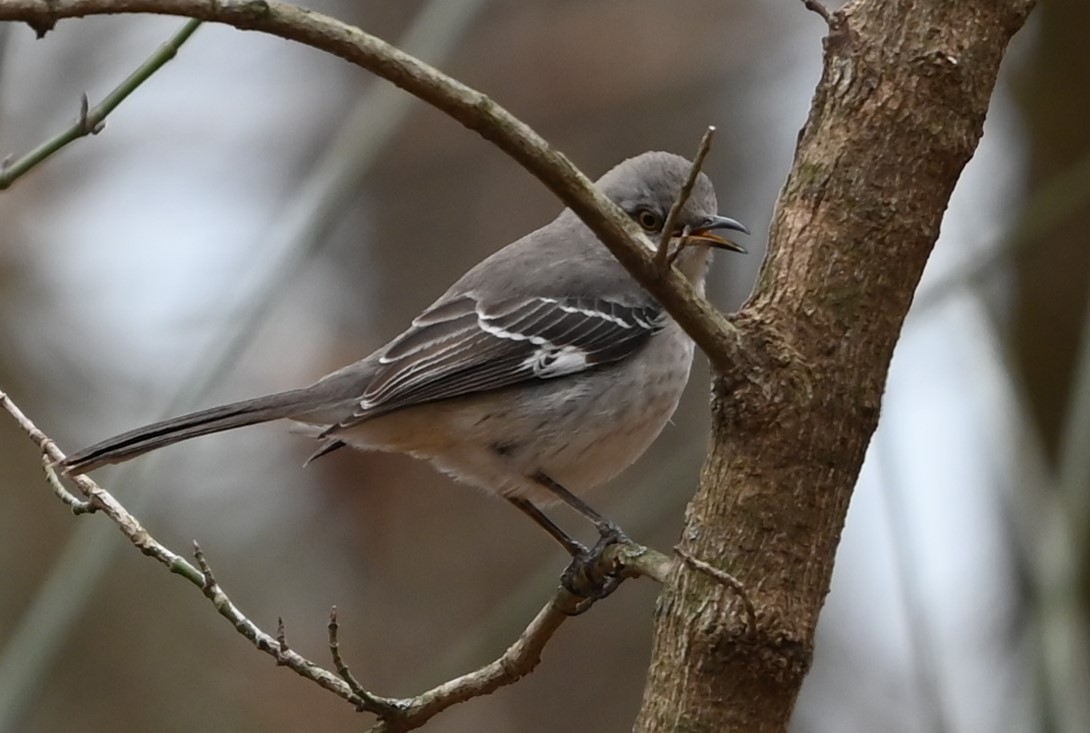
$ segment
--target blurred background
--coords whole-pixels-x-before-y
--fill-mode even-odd
[[[560,207],[545,189],[491,146],[439,114],[342,61],[260,34],[204,25],[173,60],[114,113],[102,134],[74,144],[0,195],[0,387],[68,450],[172,413],[304,384],[379,347],[479,258],[554,217]],[[1088,641],[1090,480],[1090,321],[1086,317],[1090,218],[1090,55],[1084,39],[1090,8],[1083,0],[1044,0],[1008,55],[979,151],[960,182],[893,362],[882,419],[851,507],[794,730],[965,733],[1090,731]],[[197,538],[235,603],[267,630],[283,617],[292,647],[325,665],[328,608],[340,611],[342,648],[358,678],[381,695],[413,694],[499,655],[551,592],[566,559],[549,539],[503,502],[457,485],[409,458],[339,452],[303,470],[311,444],[272,424],[195,441],[95,475],[138,514],[155,537],[181,553]],[[527,120],[593,177],[627,156],[655,148],[691,155],[707,124],[720,131],[705,168],[720,192],[721,211],[749,224],[751,255],[719,258],[709,295],[725,310],[743,303],[760,264],[769,219],[820,71],[823,23],[798,2],[537,2],[329,0],[312,5],[416,52]],[[37,451],[5,415],[0,417],[0,732],[358,730],[368,722],[338,700],[280,668],[238,636],[194,589],[133,550],[104,518],[73,518],[43,484]],[[529,679],[436,717],[429,731],[627,731],[638,708],[648,656],[655,585],[640,580],[562,629]],[[72,122],[83,91],[96,103],[181,25],[181,19],[124,17],[64,21],[41,42],[25,25],[0,27],[0,155],[24,152]],[[663,549],[673,545],[705,451],[707,372],[700,359],[686,401],[652,452],[592,501],[638,539]]]

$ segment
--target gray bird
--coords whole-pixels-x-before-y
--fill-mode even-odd
[[[619,532],[578,496],[615,476],[646,451],[676,409],[692,365],[694,343],[569,209],[554,220],[493,254],[464,275],[397,338],[365,358],[329,374],[308,387],[206,409],[132,430],[71,454],[62,464],[67,473],[79,474],[197,436],[283,418],[295,420],[323,443],[311,459],[343,446],[408,454],[428,460],[453,477],[504,497],[538,522],[574,555],[585,550],[542,514],[538,506],[562,500],[593,521],[603,536]],[[683,158],[666,152],[648,152],[618,164],[595,184],[642,228],[653,247],[692,164]],[[713,233],[721,229],[749,233],[738,221],[718,215],[712,182],[701,173],[673,232],[677,268],[702,291],[712,247],[744,252],[743,248]]]

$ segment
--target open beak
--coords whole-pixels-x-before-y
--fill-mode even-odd
[[[688,239],[695,239],[714,247],[740,253],[747,253],[746,249],[740,245],[730,240],[712,233],[716,230],[729,230],[736,231],[749,235],[750,231],[741,223],[728,217],[720,216],[709,216],[698,226],[689,230]]]

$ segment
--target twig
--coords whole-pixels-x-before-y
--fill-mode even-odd
[[[251,641],[257,648],[268,653],[289,668],[355,705],[361,702],[345,684],[332,673],[327,671],[293,651],[282,652],[277,639],[262,630],[241,613],[218,584],[203,554],[194,542],[197,568],[181,556],[159,543],[121,503],[87,476],[80,475],[71,479],[93,506],[111,519],[131,543],[144,554],[160,562],[172,572],[181,576],[202,590],[220,614],[229,620],[241,634]],[[50,438],[37,428],[19,409],[4,392],[0,391],[0,404],[16,421],[49,460],[55,463],[63,459],[64,455]]]
[[[81,95],[79,116],[74,124],[58,135],[44,142],[17,160],[6,159],[0,167],[0,190],[7,189],[19,178],[75,140],[90,135],[96,135],[104,129],[106,117],[135,90],[171,59],[201,24],[201,20],[188,20],[168,41],[163,44],[140,66],[103,99],[101,103],[91,108],[86,94]]]
[[[396,722],[396,727],[384,721],[370,729],[369,733],[381,733],[418,728],[438,713],[458,703],[490,693],[501,687],[512,683],[530,673],[540,661],[542,650],[558,629],[583,600],[559,587],[555,596],[538,613],[514,643],[494,661],[477,670],[444,683],[405,702],[409,703]]]
[[[278,616],[277,619],[277,626],[276,639],[282,654],[290,651],[286,636],[286,628],[282,617]]]
[[[658,551],[628,540],[616,543],[607,548],[603,555],[603,561],[610,564],[612,574],[624,574],[630,577],[640,576],[649,578],[661,584],[665,584],[668,576],[676,563],[672,558]]]
[[[627,268],[666,305],[716,363],[738,351],[734,328],[676,273],[658,274],[652,256],[633,234],[634,226],[575,167],[534,132],[488,98],[381,41],[324,16],[281,3],[243,0],[227,4],[165,0],[160,2],[60,0],[16,0],[0,3],[0,20],[13,19],[26,12],[43,27],[61,17],[135,11],[182,14],[229,23],[239,28],[261,30],[318,47],[388,78],[493,141],[540,180],[583,219]],[[537,616],[515,644],[494,663],[409,700],[413,713],[395,721],[397,730],[407,730],[406,719],[423,721],[449,706],[519,679],[537,664],[541,649],[578,600],[561,590]],[[132,519],[139,532],[121,525],[127,512],[108,494],[88,479],[81,489],[100,493],[108,514],[142,551],[157,558],[204,590],[219,611],[258,647],[305,677],[324,672],[333,680],[315,680],[356,705],[346,684],[320,668],[300,670],[300,665],[314,665],[293,652],[283,653],[278,642],[239,613],[219,586],[187,562],[157,543]],[[665,564],[660,558],[651,563],[660,577]]]
[[[89,501],[79,499],[64,486],[56,472],[53,460],[47,455],[43,455],[42,460],[47,482],[61,501],[70,507],[75,515],[91,513],[97,511],[94,505]]]
[[[809,10],[819,15],[825,22],[831,31],[835,28],[836,20],[832,12],[819,0],[802,0],[803,5]]]
[[[675,546],[674,550],[684,563],[697,571],[705,574],[732,590],[741,601],[745,611],[748,631],[753,634],[757,627],[757,620],[755,608],[750,599],[743,583],[731,574],[693,556],[679,546]]]
[[[541,652],[551,637],[568,616],[578,609],[583,600],[560,587],[513,644],[493,662],[414,697],[404,698],[385,698],[366,691],[355,680],[340,654],[337,636],[338,627],[334,608],[329,624],[330,648],[338,674],[326,670],[288,647],[283,621],[279,619],[275,636],[263,631],[240,611],[219,584],[203,551],[197,542],[193,543],[195,566],[154,539],[132,514],[108,492],[84,475],[71,478],[92,506],[107,515],[136,547],[200,589],[221,615],[258,649],[272,656],[277,662],[351,703],[356,709],[376,714],[381,720],[372,730],[390,732],[412,730],[451,706],[491,692],[528,674],[539,663]],[[601,555],[603,571],[628,577],[645,575],[662,581],[672,561],[659,553],[631,542],[623,542]],[[38,447],[49,465],[49,474],[59,483],[51,466],[65,457],[50,438],[35,426],[4,392],[0,391],[0,404],[16,421]],[[80,501],[64,490],[57,494],[68,507]]]
[[[689,243],[689,238],[691,231],[691,227],[687,224],[682,230],[680,237],[678,239],[678,245],[667,255],[667,265],[672,265],[683,250]]]
[[[715,126],[709,126],[702,137],[688,175],[666,217],[655,257],[655,262],[661,272],[665,272],[670,265],[672,261],[669,257],[670,244],[677,221],[681,211],[690,196],[716,130]],[[683,245],[679,241],[679,249]]]
[[[328,626],[328,640],[331,656],[338,674],[355,694],[360,698],[361,704],[357,706],[357,711],[367,711],[375,714],[383,720],[388,721],[401,714],[403,708],[402,701],[395,699],[378,696],[365,689],[354,676],[341,654],[338,637],[339,627],[336,606],[332,606]]]

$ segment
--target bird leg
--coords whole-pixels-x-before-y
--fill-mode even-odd
[[[603,540],[608,538],[613,542],[629,539],[616,524],[599,513],[584,501],[547,475],[542,472],[538,472],[532,478],[536,482],[570,507],[594,524]]]
[[[529,517],[551,536],[573,557],[584,555],[588,554],[588,549],[581,543],[574,539],[566,532],[556,524],[536,506],[526,498],[515,496],[508,496],[508,501]]]
[[[572,560],[561,576],[561,582],[565,589],[583,599],[572,615],[584,612],[595,602],[611,594],[624,579],[605,567],[602,561],[603,554],[610,545],[629,540],[622,530],[560,484],[541,471],[533,476],[534,480],[593,523],[599,532],[599,541],[590,550],[573,540],[535,506],[525,499],[511,500],[569,550]]]

